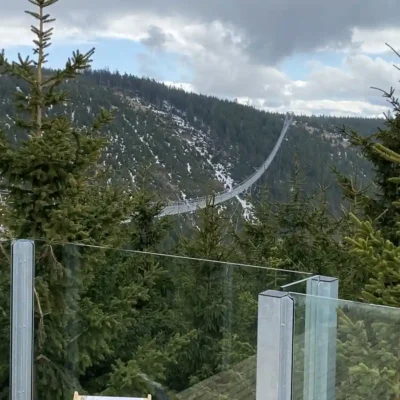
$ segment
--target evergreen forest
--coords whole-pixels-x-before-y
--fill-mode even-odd
[[[380,306],[373,310],[338,307],[336,400],[400,400],[400,317],[394,308],[400,308],[399,186],[400,182],[400,105],[393,88],[383,92],[393,112],[385,119],[374,119],[296,116],[279,153],[257,187],[229,204],[215,205],[213,194],[241,182],[261,165],[273,147],[281,131],[284,117],[227,100],[186,92],[151,80],[90,67],[96,49],[83,53],[76,51],[60,70],[45,68],[51,49],[52,26],[57,24],[48,11],[57,0],[29,0],[35,49],[33,58],[8,59],[5,52],[0,53],[0,179],[1,186],[0,315],[0,399],[10,398],[10,269],[12,240],[27,239],[35,241],[34,328],[34,400],[72,400],[74,392],[104,396],[153,396],[153,400],[255,399],[255,357],[257,349],[257,294],[315,275],[338,277],[341,299]],[[207,207],[187,216],[159,217],[160,212],[170,200],[181,200],[209,195]],[[295,383],[301,384],[302,341],[295,346]],[[303,399],[300,386],[293,397]]]

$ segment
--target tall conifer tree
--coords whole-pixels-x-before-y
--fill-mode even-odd
[[[155,379],[162,379],[167,365],[173,361],[183,342],[178,334],[151,336],[160,330],[155,322],[150,326],[144,322],[158,321],[163,326],[164,305],[160,299],[157,286],[164,273],[154,258],[138,259],[110,251],[75,245],[69,243],[108,245],[145,249],[162,239],[162,231],[152,226],[151,220],[158,212],[148,199],[135,195],[128,189],[121,189],[104,184],[100,155],[106,143],[100,132],[101,128],[112,120],[112,113],[103,108],[90,127],[78,127],[62,111],[64,103],[68,102],[68,94],[61,85],[66,81],[77,78],[80,73],[89,69],[94,49],[84,54],[75,51],[62,70],[52,71],[45,70],[53,28],[48,25],[55,21],[46,11],[59,0],[28,0],[37,8],[26,12],[38,22],[31,29],[35,37],[34,59],[19,57],[17,62],[11,62],[6,57],[4,51],[0,53],[0,73],[13,76],[21,89],[15,95],[18,114],[15,120],[21,131],[16,143],[10,142],[3,132],[0,137],[0,169],[2,186],[7,192],[6,201],[1,210],[4,217],[2,222],[11,238],[36,239],[35,291],[35,399],[46,400],[71,399],[73,391],[140,396],[155,390],[151,383]],[[8,354],[4,352],[0,371],[1,387],[8,387]],[[8,334],[2,329],[0,343],[7,343]],[[1,309],[7,309],[7,300],[2,297]],[[0,283],[4,289],[10,281],[1,279]],[[9,265],[4,261],[2,268],[9,271]],[[143,237],[143,223],[149,235]],[[131,224],[122,224],[130,218]]]
[[[361,300],[377,305],[394,307],[400,309],[400,260],[399,233],[400,219],[399,209],[400,159],[400,104],[394,93],[396,92],[392,89],[388,92],[383,92],[393,108],[393,114],[386,117],[386,129],[378,132],[374,137],[366,139],[352,131],[352,143],[361,147],[366,157],[372,161],[376,172],[376,184],[379,189],[378,197],[373,198],[363,195],[364,215],[360,217],[350,214],[356,228],[355,235],[347,238],[352,253],[360,260],[361,266],[367,273],[369,278],[361,294]],[[370,306],[366,308],[359,307],[340,314],[338,354],[338,369],[341,378],[338,382],[338,400],[361,400],[367,398],[375,398],[385,400],[400,400],[400,314],[399,310],[380,308]]]

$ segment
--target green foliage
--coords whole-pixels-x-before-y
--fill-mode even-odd
[[[156,256],[161,244],[173,236],[171,220],[157,217],[164,204],[143,188],[154,187],[159,193],[171,195],[183,190],[193,196],[220,189],[219,183],[208,179],[216,174],[209,163],[232,164],[230,172],[237,182],[253,172],[273,146],[282,126],[282,117],[210,97],[189,94],[145,79],[89,69],[94,49],[83,55],[77,50],[60,71],[44,70],[53,29],[44,27],[55,20],[43,11],[58,0],[31,0],[38,10],[27,12],[38,21],[38,27],[33,27],[36,60],[18,58],[18,62],[8,62],[3,51],[0,56],[0,74],[13,77],[13,83],[0,76],[5,100],[14,83],[19,85],[14,97],[18,115],[6,123],[11,128],[0,136],[0,168],[2,188],[7,190],[6,200],[0,211],[6,237],[36,239],[35,322],[35,399],[70,399],[74,390],[100,395],[141,396],[149,392],[161,398],[164,387],[176,393],[223,370],[229,378],[232,366],[255,356],[258,293],[295,280],[294,270],[340,277],[343,295],[385,305],[400,306],[400,255],[393,222],[398,222],[398,187],[400,175],[398,149],[398,113],[379,134],[371,138],[350,133],[350,140],[375,166],[380,194],[371,199],[365,191],[355,193],[353,182],[342,177],[340,182],[358,215],[350,214],[353,227],[346,218],[336,219],[339,192],[329,168],[325,168],[327,158],[339,164],[342,175],[358,166],[364,175],[369,165],[339,137],[327,133],[339,119],[299,117],[286,146],[264,182],[273,189],[256,205],[254,218],[244,224],[242,232],[232,232],[227,213],[212,200],[194,221],[194,233],[180,238],[175,250],[181,258],[172,259]],[[399,326],[367,314],[361,323],[356,315],[342,316],[339,340],[340,364],[347,376],[340,384],[338,399],[359,400],[383,390],[388,400],[399,399],[399,343],[396,333]],[[0,305],[0,387],[7,388],[9,371],[6,343],[9,339],[9,248],[1,252]],[[139,171],[149,159],[156,159],[145,174],[146,184],[138,184]],[[233,266],[232,260],[263,266],[258,268]],[[349,120],[364,129],[370,130],[365,120]],[[1,112],[13,114],[6,100]],[[362,221],[358,214],[362,212],[373,221]],[[293,163],[294,154],[299,152],[299,163]],[[0,398],[7,398],[7,389],[2,389]],[[289,270],[278,274],[274,267]],[[325,183],[318,192],[316,182]],[[79,87],[73,80],[80,76]],[[343,243],[342,236],[352,237]]]
[[[47,57],[44,50],[49,47],[52,29],[44,30],[45,24],[53,21],[43,10],[57,1],[51,0],[32,0],[39,10],[28,13],[38,20],[38,27],[33,27],[36,60],[25,59],[10,63],[2,52],[0,58],[1,73],[10,75],[25,82],[24,92],[15,93],[18,115],[14,124],[27,132],[15,142],[3,133],[0,139],[0,169],[3,188],[7,190],[6,200],[1,211],[7,234],[14,238],[31,238],[36,240],[35,291],[35,399],[70,399],[74,390],[102,393],[114,393],[121,390],[120,385],[125,382],[126,391],[143,395],[144,383],[165,376],[165,368],[172,363],[187,340],[183,335],[161,333],[165,322],[165,305],[160,295],[160,286],[165,277],[165,271],[154,258],[136,259],[126,253],[114,254],[106,250],[68,244],[72,242],[101,245],[117,246],[134,250],[153,249],[163,239],[167,222],[154,220],[160,209],[160,203],[152,204],[151,197],[143,193],[134,193],[131,188],[106,185],[107,175],[101,163],[101,155],[107,143],[98,131],[113,119],[112,112],[102,109],[92,123],[77,127],[70,118],[61,113],[47,114],[47,110],[68,101],[68,92],[59,88],[64,81],[76,78],[78,74],[89,68],[94,49],[84,55],[76,51],[63,69],[50,75],[42,69]],[[2,389],[8,385],[8,362],[3,362],[0,376]],[[1,281],[2,293],[8,293],[9,275],[4,273]],[[1,342],[7,344],[9,336],[6,328],[2,333]],[[8,296],[3,296],[1,310],[8,306]],[[2,270],[9,271],[9,260],[3,260]],[[8,315],[4,315],[4,327],[9,326]],[[146,383],[146,393],[154,390]],[[148,321],[160,321],[151,325]],[[153,363],[151,371],[148,362]]]
[[[238,256],[232,236],[229,231],[229,222],[220,206],[214,204],[212,197],[206,208],[200,211],[195,232],[190,238],[181,237],[178,248],[179,254],[186,258],[173,268],[173,274],[177,276],[174,300],[178,318],[173,323],[183,331],[193,331],[194,336],[185,353],[180,356],[177,367],[173,369],[170,384],[182,390],[208,378],[222,371],[228,371],[231,367],[255,354],[257,317],[257,294],[268,285],[268,271],[252,268],[246,268],[228,264],[228,260],[234,259]]]
[[[319,195],[306,195],[304,188],[304,182],[298,162],[295,160],[296,170],[290,183],[291,189],[291,199],[287,202],[273,202],[268,194],[255,208],[254,219],[245,224],[242,234],[237,235],[237,240],[247,263],[269,266],[288,270],[309,272],[315,274],[338,277],[341,282],[341,292],[343,296],[354,297],[360,288],[360,282],[363,278],[356,258],[349,256],[346,245],[342,243],[340,239],[347,230],[346,220],[334,218],[329,211],[325,189],[321,187]],[[296,280],[295,275],[287,274],[282,279],[282,285]]]
[[[213,263],[208,261],[190,262],[183,261],[182,265],[178,265],[174,272],[178,277],[175,301],[179,310],[180,320],[176,321],[176,325],[181,325],[183,331],[195,331],[195,338],[191,343],[188,353],[183,354],[179,361],[179,371],[172,379],[178,379],[182,389],[207,378],[216,373],[221,363],[221,342],[224,338],[232,307],[231,299],[228,294],[232,284],[232,272],[229,267],[218,263],[220,261],[226,261],[230,254],[230,250],[225,241],[226,223],[219,207],[211,201],[207,207],[200,211],[200,217],[198,229],[191,238],[182,237],[179,246],[179,254],[188,257],[218,261]]]
[[[399,160],[396,154],[400,153],[400,143],[399,136],[400,128],[399,105],[397,100],[394,96],[394,88],[388,92],[384,92],[384,97],[388,99],[393,108],[393,115],[388,115],[386,121],[384,129],[379,129],[378,132],[370,136],[364,137],[353,130],[349,131],[343,131],[347,134],[352,145],[359,148],[366,159],[372,163],[375,175],[374,184],[376,191],[370,195],[363,193],[362,196],[358,195],[365,213],[373,222],[375,228],[381,230],[385,236],[393,242],[398,243],[396,231],[394,227],[399,217],[399,211],[397,206],[399,183],[398,179],[400,172]],[[355,191],[348,188],[347,195],[354,199],[357,195]]]
[[[396,336],[399,327],[398,320],[385,313],[383,309],[378,312],[358,312],[350,316],[342,313],[340,320],[340,340],[337,348],[338,354],[338,375],[340,379],[338,383],[337,394],[337,399],[360,400],[370,397],[389,400],[397,399],[399,395],[398,388],[398,372],[399,360],[398,355],[398,340]],[[354,321],[362,315],[362,320]]]
[[[388,98],[394,110],[394,115],[387,118],[386,130],[381,130],[372,138],[362,138],[354,132],[350,133],[353,144],[361,147],[364,153],[374,164],[376,176],[376,185],[379,191],[375,199],[364,195],[363,203],[364,207],[363,220],[350,212],[350,216],[356,228],[355,235],[345,238],[351,247],[351,253],[355,255],[368,275],[368,279],[360,296],[363,301],[384,306],[400,308],[400,253],[398,228],[400,221],[397,205],[399,198],[398,186],[400,173],[400,148],[399,133],[400,107],[392,89],[388,92],[384,92],[384,97]],[[339,390],[339,399],[356,400],[372,397],[381,399],[394,400],[400,398],[400,343],[398,335],[400,324],[398,313],[390,309],[379,309],[367,308],[367,313],[361,308],[351,316],[341,315],[339,335],[339,365],[346,377],[341,383]]]
[[[56,90],[64,80],[76,78],[79,72],[88,68],[93,50],[84,55],[76,51],[72,59],[68,60],[64,69],[46,79],[42,78],[42,68],[47,56],[44,51],[50,44],[52,29],[44,30],[44,24],[51,21],[48,14],[44,15],[44,9],[56,2],[52,1],[33,1],[39,8],[38,13],[31,13],[39,22],[39,28],[31,27],[37,38],[34,42],[36,46],[37,61],[19,58],[19,63],[7,61],[3,52],[0,58],[0,69],[3,73],[23,79],[29,86],[29,93],[17,92],[16,100],[19,111],[19,117],[15,119],[16,124],[29,132],[28,138],[17,147],[13,146],[2,133],[0,140],[0,150],[1,170],[4,186],[8,191],[9,202],[13,207],[4,207],[5,222],[14,237],[34,238],[58,240],[84,240],[91,236],[93,227],[85,225],[86,221],[83,217],[89,213],[91,208],[90,200],[94,193],[90,188],[91,182],[99,172],[96,164],[105,141],[95,136],[98,130],[112,119],[112,115],[104,109],[94,122],[91,128],[75,129],[69,120],[63,116],[45,117],[45,108],[66,100],[67,93]],[[122,216],[126,209],[126,205],[120,209]]]
[[[266,286],[260,271],[235,270],[230,265],[205,262],[188,267],[188,263],[167,263],[166,259],[139,252],[148,251],[154,254],[170,229],[170,220],[156,218],[163,205],[142,189],[136,192],[115,174],[110,185],[110,176],[103,162],[109,151],[109,145],[100,131],[113,121],[114,113],[100,108],[98,118],[80,125],[67,113],[69,92],[64,89],[66,79],[70,80],[88,68],[93,51],[83,55],[76,51],[64,69],[53,74],[42,69],[47,57],[43,51],[50,43],[51,30],[45,32],[43,26],[51,18],[42,12],[48,3],[38,3],[39,12],[30,14],[39,19],[37,47],[37,61],[22,60],[18,63],[9,63],[3,54],[1,60],[2,72],[20,79],[23,95],[16,93],[18,116],[14,121],[19,130],[18,138],[3,134],[0,145],[0,155],[2,184],[8,193],[2,209],[4,225],[10,238],[36,238],[35,325],[35,399],[70,399],[74,390],[93,394],[141,396],[151,391],[156,397],[165,386],[175,392],[183,389],[222,370],[254,353],[256,337],[257,293]],[[203,212],[199,230],[190,240],[182,239],[177,250],[182,256],[207,258],[222,262],[236,257],[233,242],[228,240],[228,227],[220,208],[211,204]],[[1,283],[3,292],[1,309],[8,307],[7,289],[10,277],[4,273]],[[0,375],[2,387],[8,386],[8,362],[4,360]],[[145,119],[148,128],[156,130],[158,121],[148,114]],[[5,344],[9,336],[5,328],[1,338]],[[3,260],[2,267],[7,271],[9,260]],[[9,326],[9,317],[4,315],[4,327]]]

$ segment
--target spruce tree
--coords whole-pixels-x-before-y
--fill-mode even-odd
[[[400,105],[392,90],[383,93],[393,106],[393,115],[386,118],[387,130],[378,132],[375,143],[370,139],[362,139],[359,135],[353,134],[353,141],[362,146],[364,153],[376,166],[376,184],[380,190],[378,198],[364,197],[364,214],[361,218],[351,212],[350,216],[356,228],[355,234],[346,239],[351,247],[351,253],[357,256],[363,269],[367,271],[369,279],[365,285],[360,297],[362,301],[376,305],[393,307],[387,308],[370,305],[366,307],[353,307],[340,311],[338,353],[338,368],[340,378],[337,383],[338,391],[338,400],[359,400],[367,398],[377,398],[385,400],[400,400],[400,341],[398,333],[400,328],[400,265],[399,228],[400,224],[398,183],[400,183],[400,160],[398,134],[400,118]]]
[[[400,400],[400,341],[398,333],[400,328],[400,247],[384,237],[381,231],[376,231],[370,221],[362,221],[352,214],[353,220],[358,229],[355,236],[347,239],[352,248],[352,253],[358,257],[362,267],[368,270],[370,278],[360,297],[362,301],[378,305],[396,307],[392,309],[370,305],[366,307],[358,306],[340,309],[339,316],[338,366],[337,375],[338,400],[360,400],[371,397],[386,400]],[[393,155],[391,151],[380,146],[379,150]],[[400,155],[391,159],[400,161]]]
[[[199,211],[198,228],[190,238],[182,237],[179,244],[179,254],[193,258],[215,260],[215,263],[204,261],[190,261],[184,260],[175,267],[175,273],[179,278],[175,297],[176,307],[182,311],[178,314],[179,318],[176,324],[182,326],[182,330],[194,331],[196,335],[187,352],[180,360],[178,370],[174,379],[179,377],[182,389],[207,378],[218,372],[218,368],[221,363],[221,342],[224,337],[224,329],[229,317],[231,299],[228,294],[231,281],[229,277],[232,272],[229,267],[218,263],[218,261],[226,261],[232,252],[226,237],[227,229],[225,216],[221,212],[221,208],[210,199],[206,208]]]
[[[65,80],[76,78],[80,72],[89,68],[94,49],[85,54],[76,51],[67,62],[65,68],[51,75],[43,69],[48,57],[45,51],[49,48],[53,28],[45,28],[55,20],[45,13],[46,8],[56,3],[58,0],[34,0],[30,2],[37,6],[38,12],[26,11],[38,21],[39,27],[32,26],[32,31],[36,37],[34,52],[37,56],[36,60],[32,60],[28,57],[24,59],[19,55],[19,62],[9,62],[5,56],[3,51],[0,56],[0,67],[3,73],[8,74],[23,82],[28,92],[16,92],[16,106],[19,113],[15,120],[16,124],[27,133],[27,139],[20,139],[16,146],[11,145],[2,133],[0,151],[2,176],[4,188],[8,193],[8,206],[3,210],[6,216],[5,222],[15,238],[31,238],[49,240],[86,240],[99,226],[82,218],[94,206],[90,199],[94,192],[90,186],[92,180],[100,172],[97,163],[105,141],[97,135],[98,130],[111,120],[112,114],[105,110],[97,117],[90,128],[76,128],[65,115],[46,116],[46,109],[68,101],[68,93],[59,88]]]
[[[195,257],[201,260],[184,259],[173,268],[177,278],[174,302],[177,312],[174,324],[183,331],[193,331],[194,336],[186,350],[178,360],[178,364],[174,371],[171,382],[182,389],[204,380],[221,371],[226,371],[223,385],[211,389],[210,396],[217,398],[223,389],[234,384],[239,385],[242,378],[248,379],[248,375],[243,377],[230,370],[240,362],[248,358],[252,366],[254,359],[250,359],[256,352],[257,300],[259,292],[268,287],[268,282],[274,279],[276,275],[269,276],[269,270],[228,264],[230,260],[240,259],[232,234],[228,218],[221,206],[215,205],[212,197],[204,210],[199,210],[195,231],[191,237],[182,237],[179,243],[179,254],[190,258]]]
[[[331,215],[326,198],[326,188],[320,187],[319,193],[315,195],[306,195],[299,162],[295,159],[295,170],[293,176],[288,182],[291,192],[288,201],[273,202],[269,193],[264,193],[260,201],[256,204],[254,218],[244,224],[243,232],[237,236],[237,241],[248,263],[295,271],[302,271],[321,275],[336,276],[340,278],[342,283],[341,291],[343,295],[353,296],[357,289],[358,280],[354,280],[358,270],[355,257],[349,263],[349,256],[345,246],[339,240],[342,234],[347,231],[345,221]],[[295,281],[297,275],[289,273],[285,274],[281,273],[274,289],[281,285]]]
[[[368,136],[362,135],[356,131],[345,127],[341,130],[349,139],[352,146],[361,152],[364,157],[371,162],[375,175],[372,188],[370,187],[366,190],[357,190],[351,184],[349,180],[342,177],[342,186],[345,190],[345,194],[353,203],[357,200],[364,214],[370,218],[375,228],[381,230],[383,235],[395,243],[398,239],[395,227],[399,217],[399,209],[395,203],[398,199],[399,182],[395,179],[400,175],[400,167],[397,163],[386,157],[382,157],[381,153],[375,150],[381,146],[389,151],[400,153],[400,120],[398,116],[400,110],[398,100],[395,96],[395,89],[391,87],[389,91],[374,88],[383,93],[383,97],[387,100],[392,110],[385,118],[385,125],[383,129],[378,129],[376,133]]]
[[[185,341],[180,335],[166,333],[157,338],[151,334],[165,329],[167,314],[159,294],[160,281],[165,277],[165,271],[154,258],[136,259],[126,253],[83,246],[93,244],[143,250],[153,246],[163,237],[162,225],[152,224],[160,206],[150,204],[150,200],[134,194],[130,188],[118,188],[104,183],[104,172],[99,159],[107,141],[101,134],[101,128],[112,119],[112,112],[103,109],[89,127],[78,127],[63,111],[63,104],[68,102],[68,93],[62,88],[65,81],[77,78],[79,74],[89,69],[94,49],[84,54],[75,51],[62,70],[53,71],[45,70],[52,31],[48,26],[54,21],[46,10],[59,0],[29,0],[37,9],[26,12],[36,20],[39,26],[33,26],[35,59],[18,57],[18,62],[9,62],[3,50],[0,55],[0,73],[12,76],[21,89],[15,95],[18,114],[14,119],[21,131],[15,144],[2,132],[0,139],[0,167],[2,187],[8,192],[2,209],[3,223],[9,237],[36,239],[35,289],[35,399],[71,399],[73,391],[138,396],[155,392],[153,380],[162,378]],[[1,388],[8,386],[8,361],[5,353],[0,370]],[[4,279],[0,281],[3,290],[9,285],[9,264],[5,261],[2,265]],[[6,296],[2,296],[0,308],[4,311],[8,305]],[[2,329],[0,343],[7,343],[8,333]],[[5,316],[2,321],[6,327],[9,318]],[[54,107],[55,113],[49,114],[48,109]],[[152,320],[151,331],[147,327]]]

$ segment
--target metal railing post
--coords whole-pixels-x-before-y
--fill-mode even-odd
[[[338,298],[339,280],[335,278],[323,276],[316,276],[307,281],[307,291],[305,325],[304,375],[304,400],[335,400],[336,361],[336,340],[337,322],[336,301]],[[317,297],[321,297],[320,301]]]
[[[294,304],[293,300],[288,293],[273,290],[269,290],[259,295],[258,312],[257,360],[256,400],[291,400],[292,392],[293,341],[294,327]]]
[[[10,369],[11,399],[16,400],[32,400],[33,374],[34,304],[33,300],[34,290],[34,242],[27,240],[18,240],[13,242],[12,247],[12,269],[11,274],[12,278],[11,285],[12,296],[11,301],[11,362]]]

